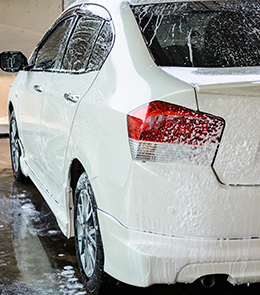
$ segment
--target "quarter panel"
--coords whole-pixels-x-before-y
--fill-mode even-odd
[[[260,233],[260,223],[259,212],[260,208],[259,187],[252,187],[248,188],[224,186],[219,183],[210,167],[201,167],[147,163],[132,163],[126,186],[120,187],[108,180],[100,177],[96,178],[92,181],[93,189],[98,200],[100,209],[112,216],[127,228],[164,235],[183,237],[212,238],[245,238],[258,237]]]

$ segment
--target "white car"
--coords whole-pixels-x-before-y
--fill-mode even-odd
[[[260,5],[259,1],[240,1],[102,0],[90,1],[82,0],[75,3],[61,14],[40,42],[29,59],[19,52],[1,52],[1,69],[11,72],[20,71],[10,89],[8,109],[10,122],[10,143],[14,177],[20,181],[26,181],[28,177],[34,182],[54,213],[62,232],[69,238],[75,236],[77,255],[82,276],[88,290],[94,294],[101,293],[106,284],[106,274],[126,283],[143,287],[155,284],[191,283],[200,278],[224,273],[232,284],[260,282]]]

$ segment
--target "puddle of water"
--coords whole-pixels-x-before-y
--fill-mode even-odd
[[[0,286],[1,294],[15,295],[20,294],[87,294],[83,285],[80,279],[75,252],[73,239],[67,240],[60,231],[53,215],[48,206],[36,189],[32,184],[26,185],[21,185],[13,180],[11,169],[0,170],[0,205],[1,209],[0,220],[0,273],[1,271]]]

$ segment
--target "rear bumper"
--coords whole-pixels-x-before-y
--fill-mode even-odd
[[[230,276],[229,281],[235,284],[252,283],[260,281],[260,239],[256,238],[252,239],[210,239],[168,236],[133,230],[126,228],[112,217],[99,210],[98,214],[101,228],[105,257],[105,271],[119,280],[129,284],[145,287],[154,284],[173,284],[177,282],[190,283],[203,276],[213,274],[226,274]]]

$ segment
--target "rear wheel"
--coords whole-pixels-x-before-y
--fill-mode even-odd
[[[86,173],[83,173],[80,177],[78,181],[75,193],[74,208],[75,245],[80,270],[83,281],[88,291],[92,294],[101,294],[105,284],[105,276],[103,268],[104,262],[103,248],[97,214],[97,206],[95,201],[93,192]]]
[[[16,180],[22,182],[28,182],[29,178],[25,176],[22,172],[20,163],[21,151],[20,145],[19,142],[19,136],[16,119],[14,110],[11,114],[10,116],[9,127],[10,147],[10,151],[12,166],[13,174]]]

